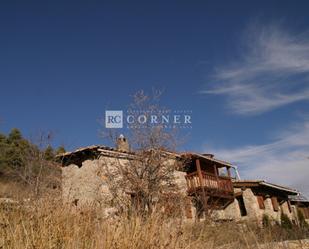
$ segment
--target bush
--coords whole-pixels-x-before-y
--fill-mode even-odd
[[[281,216],[281,227],[284,229],[289,230],[293,228],[293,224],[289,218],[286,214],[282,213]]]
[[[303,214],[301,211],[301,210],[298,209],[297,212],[299,223],[300,227],[303,229],[309,230],[309,224],[307,223]]]
[[[268,215],[264,214],[262,220],[263,227],[270,227],[271,224],[270,219]]]

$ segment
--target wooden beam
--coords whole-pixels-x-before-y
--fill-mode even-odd
[[[201,168],[199,159],[196,159],[196,167],[200,183],[201,188],[202,186],[202,182],[203,178]]]
[[[200,183],[201,189],[202,187],[202,197],[203,201],[202,199],[204,209],[204,213],[207,214],[208,212],[208,207],[207,202],[208,204],[208,198],[210,197],[206,196],[205,190],[203,186],[203,177],[201,168],[200,161],[199,159],[196,159],[196,167]]]
[[[228,166],[227,169],[228,177],[232,177],[231,176],[230,168]]]
[[[217,181],[218,183],[219,181],[218,175],[218,171],[216,165],[216,164],[213,165],[215,174]]]

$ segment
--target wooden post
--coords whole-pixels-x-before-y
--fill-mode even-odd
[[[215,164],[213,165],[215,174],[217,181],[219,181],[217,168]]]
[[[217,183],[217,189],[221,189],[222,188],[220,178],[219,180],[218,174],[218,170],[216,166],[216,164],[214,164],[213,167],[214,167],[215,175]]]
[[[200,185],[202,187],[203,187],[202,185],[203,181],[203,178],[201,168],[199,159],[196,159],[196,167],[199,179]]]
[[[207,203],[208,201],[208,197],[206,195],[205,190],[203,184],[203,177],[201,168],[199,159],[196,159],[196,167],[200,183],[200,186],[202,190],[202,195],[203,203],[204,213],[207,214],[208,212],[208,207]]]
[[[228,166],[227,169],[228,177],[232,177],[231,176],[230,168]]]

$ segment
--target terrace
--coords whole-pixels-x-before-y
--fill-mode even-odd
[[[232,166],[228,163],[214,158],[213,155],[207,154],[202,155],[194,153],[187,153],[182,155],[186,161],[185,171],[187,172],[186,178],[187,184],[187,192],[189,196],[199,196],[206,204],[215,203],[219,207],[223,207],[227,205],[234,200],[234,195],[232,179],[230,170]]]

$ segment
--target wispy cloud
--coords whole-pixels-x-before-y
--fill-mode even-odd
[[[239,60],[230,63],[221,65],[215,69],[213,77],[211,81],[201,93],[223,95],[227,96],[228,105],[231,110],[237,114],[252,115],[262,113],[295,102],[309,99],[309,33],[293,34],[285,31],[279,26],[273,25],[267,26],[251,25],[246,32],[245,45]]]
[[[239,166],[240,171],[242,178],[251,179],[265,179],[269,181],[285,185],[291,186],[304,192],[309,198],[309,121],[304,121],[304,123],[296,125],[281,133],[273,139],[273,142],[267,144],[246,146],[232,149],[214,148],[210,151],[217,155],[220,158],[230,161]]]

